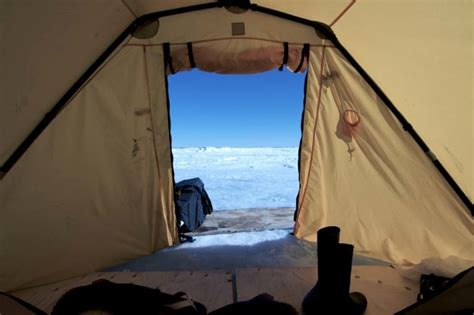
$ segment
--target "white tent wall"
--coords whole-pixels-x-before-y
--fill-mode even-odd
[[[46,283],[82,274],[124,262],[139,256],[147,255],[162,247],[172,245],[177,239],[173,202],[171,198],[172,185],[166,96],[162,52],[154,51],[152,56],[146,58],[144,47],[123,47],[85,87],[76,96],[66,108],[45,131],[0,185],[0,241],[0,291],[12,290]]]
[[[95,270],[141,255],[145,255],[176,240],[172,198],[172,179],[165,82],[161,44],[216,39],[231,36],[231,22],[246,22],[246,35],[273,41],[320,44],[312,28],[255,12],[234,15],[222,8],[160,18],[160,29],[155,38],[144,40],[131,39],[130,43],[150,46],[126,46],[107,65],[65,108],[0,182],[0,290],[11,289],[39,284]],[[365,254],[408,265],[433,256],[472,260],[473,223],[455,194],[396,120],[337,55],[328,47],[328,56],[334,59],[333,69],[348,73],[350,82],[334,81],[346,95],[339,95],[326,87],[321,115],[327,118],[318,123],[317,144],[327,140],[327,144],[311,154],[310,131],[315,108],[307,105],[302,160],[302,188],[309,191],[300,208],[296,231],[297,236],[314,240],[315,229],[326,224],[342,225],[344,239],[355,244]],[[472,91],[472,1],[357,1],[261,1],[257,3],[313,20],[332,23],[337,35],[424,138],[472,201],[473,96]],[[0,0],[0,36],[2,40],[0,68],[0,164],[6,159],[79,76],[135,18],[150,12],[209,2],[200,0],[164,1],[127,0],[120,1]],[[340,97],[356,98],[362,118],[361,126],[371,126],[350,143],[356,148],[351,161],[345,137],[337,138],[337,103]],[[308,103],[318,97],[318,48],[313,46]],[[346,83],[361,90],[356,96],[347,92]],[[373,111],[378,111],[381,121],[376,123]],[[374,184],[375,194],[368,189],[368,183]],[[319,169],[321,160],[329,169]],[[387,163],[379,159],[386,152]],[[392,163],[392,155],[400,159]]]
[[[474,198],[474,157],[473,152],[474,138],[473,81],[474,65],[473,60],[474,2],[461,0],[409,1],[384,1],[362,0],[356,2],[353,6],[334,27],[334,31],[344,45],[384,91],[413,126],[472,202]]]
[[[472,92],[474,67],[473,59],[474,2],[466,0],[399,0],[395,1],[365,0],[320,1],[308,0],[283,1],[259,0],[257,3],[312,20],[321,21],[331,25],[338,38],[377,83],[410,122],[467,195],[473,202],[474,194],[474,157],[473,153],[474,133],[473,129],[474,113],[473,107],[474,97]]]
[[[222,8],[214,8],[204,10],[168,16],[160,18],[160,26],[156,35],[150,39],[142,40],[134,38],[129,43],[154,44],[159,44],[167,42],[174,44],[184,44],[188,42],[198,43],[204,41],[216,40],[234,38],[252,38],[270,41],[296,43],[300,44],[305,43],[317,44],[321,42],[320,38],[316,36],[314,29],[305,25],[270,15],[258,12],[249,11],[243,14],[234,14]],[[232,35],[232,23],[244,23],[244,34],[240,35]],[[212,23],[204,23],[204,21],[212,21]]]
[[[34,127],[79,77],[120,33],[135,19],[120,1],[93,1],[71,0],[66,1],[50,0],[39,1],[29,0],[1,0],[0,5],[0,74],[0,161],[2,165]]]
[[[150,108],[151,122],[151,128],[153,131],[153,139],[154,143],[156,164],[158,165],[158,173],[152,176],[158,176],[160,191],[160,204],[153,207],[156,217],[154,221],[158,222],[153,233],[155,236],[153,246],[153,251],[178,242],[178,237],[177,226],[174,203],[174,184],[172,160],[170,126],[170,120],[167,79],[165,70],[163,49],[162,45],[153,47],[140,47],[144,53],[146,69],[148,104]]]
[[[338,0],[306,0],[284,1],[259,0],[254,3],[309,19],[331,24],[338,37],[405,115],[471,200],[473,195],[473,137],[472,122],[474,118],[472,89],[473,55],[472,37],[473,27],[473,2],[461,0],[414,1]],[[159,1],[132,0],[114,1],[47,0],[43,1],[1,0],[0,5],[0,36],[2,40],[0,70],[0,102],[0,163],[4,162],[44,115],[68,88],[99,55],[136,17],[152,12],[211,2],[203,0]],[[212,25],[215,21],[198,19],[196,25]],[[190,28],[187,33],[193,35],[195,29]],[[240,15],[233,17],[238,20]]]
[[[303,135],[301,153],[300,189],[297,220],[295,226],[295,236],[314,241],[316,232],[321,226],[336,225],[342,228],[342,240],[354,244],[357,251],[362,255],[378,258],[402,266],[411,266],[433,258],[451,260],[448,269],[450,277],[474,264],[474,226],[466,207],[445,181],[428,158],[372,89],[336,49],[331,47],[313,47],[311,51],[306,94]]]

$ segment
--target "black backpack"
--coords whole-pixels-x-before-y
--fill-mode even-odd
[[[179,232],[182,233],[190,232],[195,230],[204,222],[206,215],[211,214],[213,210],[213,207],[210,199],[204,188],[204,185],[200,178],[195,178],[191,179],[185,180],[175,184],[175,197],[176,215],[178,224]]]

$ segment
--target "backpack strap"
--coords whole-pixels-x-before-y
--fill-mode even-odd
[[[186,235],[183,233],[179,233],[180,241],[180,243],[184,243],[189,242],[191,243],[195,241],[196,239],[191,236],[187,235]]]
[[[208,195],[205,189],[203,189],[201,193],[202,199],[204,203],[205,209],[205,214],[211,214],[213,211],[213,206],[209,196]]]

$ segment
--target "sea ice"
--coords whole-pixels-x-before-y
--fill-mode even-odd
[[[212,201],[215,210],[223,210],[257,208],[294,207],[299,186],[298,173],[298,148],[245,148],[219,147],[205,147],[201,148],[173,148],[175,180],[177,182],[186,179],[197,177],[201,178]]]

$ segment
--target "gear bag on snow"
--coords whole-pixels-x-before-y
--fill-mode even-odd
[[[175,199],[176,213],[179,230],[180,233],[184,233],[194,231],[204,222],[206,215],[211,214],[213,210],[211,201],[207,193],[204,188],[204,185],[200,178],[194,178],[192,179],[184,180],[176,184],[174,192],[175,194]]]

